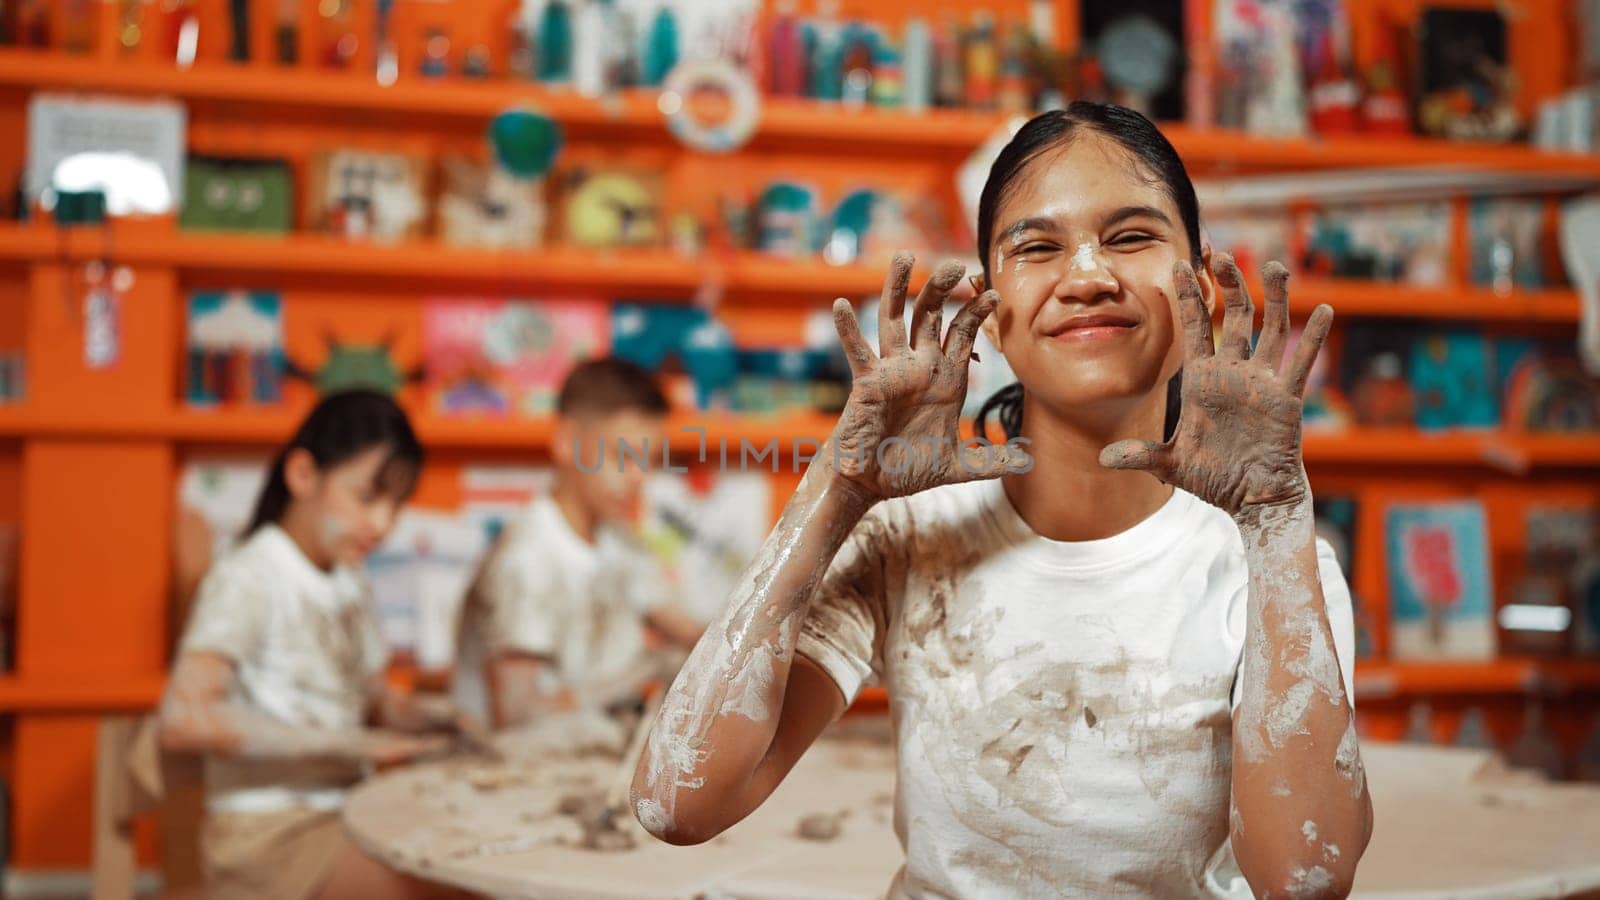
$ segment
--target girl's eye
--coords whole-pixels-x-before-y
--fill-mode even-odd
[[[1051,252],[1055,249],[1054,246],[1046,243],[1031,243],[1024,245],[1013,251],[1013,255],[1026,256],[1035,256]]]
[[[1153,236],[1149,234],[1140,232],[1129,232],[1118,236],[1109,243],[1113,246],[1124,247],[1136,247],[1154,240]]]

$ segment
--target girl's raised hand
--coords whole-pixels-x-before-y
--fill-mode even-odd
[[[1326,303],[1315,308],[1291,357],[1283,361],[1289,328],[1286,268],[1270,262],[1262,270],[1267,297],[1261,338],[1253,356],[1250,347],[1254,308],[1240,271],[1230,255],[1220,254],[1214,271],[1226,305],[1220,345],[1213,347],[1211,319],[1194,272],[1186,261],[1173,268],[1184,337],[1181,415],[1173,439],[1161,444],[1138,440],[1122,440],[1103,448],[1100,463],[1111,468],[1144,470],[1244,520],[1263,508],[1296,505],[1310,496],[1301,453],[1303,392],[1311,368],[1328,334],[1334,313]]]
[[[902,252],[893,257],[879,306],[879,353],[874,353],[864,339],[849,301],[836,299],[833,311],[836,326],[854,378],[846,406],[820,461],[835,466],[837,474],[873,501],[916,493],[939,485],[1001,476],[1010,471],[1024,471],[1030,460],[1020,447],[975,441],[963,448],[959,430],[960,412],[966,395],[968,365],[977,330],[999,301],[996,291],[987,291],[962,308],[952,321],[942,346],[940,340],[943,306],[965,272],[961,264],[948,261],[937,268],[915,300],[908,333],[904,317],[905,300],[914,257]]]

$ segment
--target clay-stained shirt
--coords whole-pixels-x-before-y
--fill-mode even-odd
[[[315,566],[280,527],[268,524],[217,560],[202,582],[179,651],[220,653],[236,665],[231,701],[292,727],[322,730],[352,730],[363,726],[371,678],[381,673],[387,658],[365,578],[355,569],[341,566],[327,572]],[[342,802],[343,790],[363,776],[358,763],[329,760],[275,760],[212,756],[204,761],[208,805],[213,811],[264,812],[298,807],[334,809]]]
[[[889,894],[894,897],[1109,896],[1249,898],[1228,843],[1232,710],[1238,702],[1247,595],[1247,571],[1239,530],[1228,515],[1180,489],[1151,517],[1114,537],[1086,542],[1054,542],[1031,531],[995,480],[943,487],[876,505],[860,523],[831,565],[805,624],[798,650],[826,669],[848,700],[868,681],[883,684],[890,696],[897,743],[896,830],[907,856]],[[1354,640],[1350,593],[1330,546],[1317,541],[1322,586],[1339,661],[1350,697]]]

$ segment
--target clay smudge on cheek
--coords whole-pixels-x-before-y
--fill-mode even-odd
[[[1318,835],[1318,831],[1315,823],[1311,820],[1306,820],[1303,824],[1301,830],[1303,836],[1308,844],[1316,842]]]

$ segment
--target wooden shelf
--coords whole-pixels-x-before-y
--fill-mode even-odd
[[[158,673],[148,675],[119,677],[112,681],[109,675],[92,681],[76,676],[12,675],[0,677],[0,712],[57,712],[78,711],[151,710],[158,704],[165,681],[165,675]]]
[[[478,122],[519,104],[533,104],[577,132],[614,132],[620,137],[645,131],[665,139],[666,131],[654,91],[634,90],[601,101],[527,82],[405,79],[387,88],[365,75],[277,69],[269,66],[200,66],[186,71],[170,66],[69,56],[61,53],[11,49],[0,51],[0,84],[25,89],[79,90],[147,96],[164,95],[187,100],[355,113],[365,118],[387,115],[460,122]],[[1162,128],[1191,167],[1267,171],[1320,170],[1375,166],[1416,167],[1600,177],[1600,155],[1546,152],[1526,146],[1455,143],[1422,138],[1361,135],[1280,139],[1170,125]],[[835,103],[765,98],[756,140],[793,149],[797,144],[838,145],[858,154],[870,152],[940,154],[971,151],[1005,121],[1000,113],[939,109],[919,114],[875,108],[850,109]]]
[[[709,280],[736,296],[815,305],[839,296],[851,298],[874,296],[881,290],[885,267],[866,265],[831,266],[817,260],[788,260],[753,252],[689,259],[658,249],[608,250],[556,247],[525,251],[501,251],[452,247],[428,241],[390,245],[352,242],[321,235],[264,236],[177,231],[147,222],[130,221],[109,226],[59,229],[46,225],[0,224],[0,258],[29,263],[57,260],[89,261],[108,257],[132,265],[179,268],[187,273],[239,281],[255,277],[302,277],[432,285],[467,282],[507,290],[536,290],[558,285],[606,292],[612,296],[653,293],[686,299]],[[1404,317],[1518,324],[1532,322],[1576,323],[1580,300],[1571,290],[1517,291],[1504,297],[1484,288],[1423,288],[1384,283],[1297,278],[1290,284],[1292,311],[1303,316],[1320,303],[1330,303],[1341,317]],[[932,271],[931,258],[917,267],[919,277]],[[1259,303],[1262,291],[1252,290]]]

